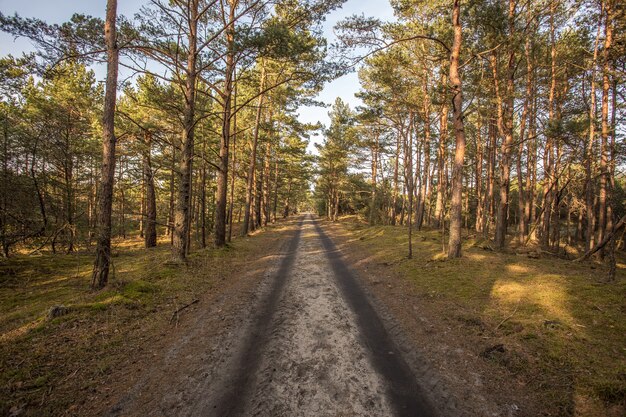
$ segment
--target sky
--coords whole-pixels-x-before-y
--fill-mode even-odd
[[[0,0],[0,11],[5,14],[17,13],[24,17],[36,17],[51,23],[60,23],[69,20],[73,13],[81,13],[104,18],[106,0]],[[393,20],[393,11],[387,0],[347,0],[341,9],[336,10],[331,13],[323,24],[324,33],[328,40],[329,45],[336,40],[333,31],[334,25],[339,21],[354,14],[364,14],[368,16],[374,16],[382,20]],[[340,97],[353,108],[361,102],[353,95],[359,91],[358,75],[354,72],[335,80],[326,85],[316,99],[329,105],[333,103],[336,97]],[[14,40],[10,35],[0,32],[0,55],[12,54],[19,56],[23,52],[32,51],[33,47],[29,41],[25,39]],[[300,121],[304,123],[315,123],[319,121],[328,126],[328,114],[329,108],[313,107],[301,107],[298,112]],[[118,13],[130,17],[140,9],[145,0],[118,0]],[[309,145],[311,151],[316,151],[313,144],[320,141],[321,137],[315,137]],[[104,79],[104,68],[96,68],[97,77]]]

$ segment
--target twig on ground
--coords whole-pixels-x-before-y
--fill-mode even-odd
[[[175,310],[172,315],[169,322],[170,322],[170,325],[174,319],[175,317],[177,322],[178,322],[178,319],[179,313],[192,305],[193,305],[199,302],[199,299],[194,299],[189,303]]]
[[[515,307],[515,308],[511,314],[503,319],[496,327],[494,330],[494,332],[498,330],[505,322],[512,318],[517,311],[519,307],[521,300],[522,299],[519,299]]]

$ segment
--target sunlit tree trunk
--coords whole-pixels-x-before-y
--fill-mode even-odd
[[[260,128],[264,98],[263,92],[265,83],[265,65],[262,61],[261,68],[260,95],[259,95],[254,128],[253,138],[251,148],[251,153],[248,171],[246,190],[246,200],[244,210],[244,218],[241,233],[242,235],[246,235],[250,229],[252,204],[253,196],[252,196],[255,185],[254,180],[256,172],[256,157],[258,144],[258,140]]]
[[[598,209],[598,215],[597,242],[602,242],[607,232],[607,228],[611,223],[608,215],[610,211],[608,206],[610,181],[609,180],[609,137],[610,133],[609,114],[610,74],[611,69],[610,62],[610,52],[612,44],[612,19],[613,7],[612,0],[607,0],[604,5],[605,17],[605,38],[603,56],[602,102],[601,105],[601,128],[600,183]],[[600,252],[601,258],[604,254],[604,248]]]
[[[513,117],[514,113],[515,75],[516,60],[515,57],[516,46],[515,41],[516,32],[515,28],[516,20],[515,18],[516,0],[510,0],[508,18],[510,43],[507,70],[506,99],[504,100],[498,98],[499,113],[499,128],[503,141],[501,149],[500,192],[500,198],[499,202],[495,233],[495,246],[501,249],[504,248],[508,226],[508,217],[510,184],[511,156],[513,149]],[[503,104],[507,107],[502,109]]]
[[[445,167],[447,156],[446,152],[447,146],[448,124],[448,118],[449,106],[448,101],[445,97],[446,86],[447,84],[445,75],[442,72],[442,78],[441,83],[444,89],[444,97],[440,117],[440,125],[439,144],[437,157],[438,169],[438,181],[434,217],[433,222],[435,227],[439,228],[443,221],[445,190],[447,183],[447,177],[445,171]]]
[[[181,142],[181,152],[178,162],[178,168],[176,172],[178,179],[178,191],[175,204],[174,217],[173,242],[172,248],[174,260],[178,262],[185,262],[188,251],[188,236],[190,228],[192,161],[194,146],[196,89],[197,65],[197,36],[199,5],[198,0],[189,0],[187,44],[188,51],[184,94],[183,127]]]
[[[455,0],[453,8],[452,20],[454,32],[453,44],[451,52],[449,73],[450,85],[452,92],[453,121],[456,145],[453,171],[452,176],[452,193],[450,211],[450,227],[448,253],[448,258],[456,258],[461,256],[462,211],[463,167],[465,151],[465,137],[463,115],[462,81],[459,72],[459,59],[462,41],[462,27],[460,21],[460,0]]]
[[[591,63],[590,86],[590,99],[588,135],[585,150],[585,203],[587,223],[586,227],[585,244],[585,251],[590,250],[594,244],[596,220],[594,202],[594,186],[593,175],[594,153],[594,145],[596,138],[595,130],[597,121],[596,116],[597,109],[596,96],[596,74],[598,61],[599,43],[602,32],[601,30],[603,13],[601,11],[595,40],[593,58]]]
[[[419,197],[417,203],[417,210],[415,223],[418,230],[420,230],[424,221],[425,206],[428,201],[428,196],[430,180],[430,156],[431,128],[430,123],[431,103],[428,85],[428,72],[424,70],[424,80],[423,84],[424,94],[423,102],[424,126],[423,159],[424,161],[422,171],[423,173],[420,184]]]
[[[232,110],[233,78],[235,67],[235,30],[234,25],[238,0],[229,0],[230,9],[225,34],[225,39],[227,44],[226,65],[224,73],[224,85],[222,99],[223,103],[222,114],[222,120],[218,168],[217,179],[217,189],[215,215],[215,227],[214,242],[216,247],[223,247],[226,243],[226,213],[228,182],[229,160],[229,152],[232,124]]]
[[[107,52],[107,74],[104,103],[103,118],[103,157],[101,175],[100,194],[98,198],[97,241],[96,255],[92,275],[92,288],[97,289],[102,288],[108,284],[111,253],[111,218],[115,165],[115,159],[116,139],[114,129],[115,110],[117,87],[118,65],[119,53],[116,36],[117,0],[107,0],[105,27],[105,37]]]

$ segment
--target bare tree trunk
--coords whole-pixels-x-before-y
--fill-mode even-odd
[[[601,139],[600,178],[599,203],[598,210],[598,220],[597,241],[602,242],[606,233],[607,225],[609,224],[608,215],[610,211],[608,206],[610,181],[609,180],[609,137],[610,133],[609,116],[610,73],[610,52],[612,45],[612,0],[606,0],[605,5],[605,13],[606,17],[605,30],[605,39],[603,55],[603,70],[601,116],[601,122],[602,126]],[[603,248],[600,252],[601,258],[604,254]]]
[[[536,136],[536,103],[535,68],[532,56],[531,45],[525,50],[528,74],[527,81],[531,86],[529,95],[528,134],[526,139],[527,159],[527,168],[526,183],[525,187],[526,191],[524,211],[525,223],[525,227],[523,234],[525,239],[523,243],[528,241],[527,237],[530,231],[530,226],[534,221],[534,205],[536,178],[536,160],[537,156],[536,145],[537,141]]]
[[[461,256],[462,209],[463,168],[465,149],[465,137],[463,115],[462,81],[459,72],[459,58],[462,41],[462,28],[460,20],[460,0],[454,0],[452,20],[454,32],[453,44],[451,52],[449,74],[450,84],[453,95],[452,102],[456,145],[454,165],[452,177],[452,194],[450,210],[450,227],[448,253],[448,258],[457,258]]]
[[[178,262],[185,262],[188,251],[188,235],[190,227],[191,186],[192,166],[192,160],[194,147],[196,82],[197,72],[197,34],[199,5],[198,0],[190,0],[188,21],[189,25],[187,37],[188,45],[188,50],[186,74],[186,81],[184,89],[185,98],[183,120],[183,128],[181,142],[182,147],[177,172],[179,182],[178,194],[175,205],[174,218],[173,245],[172,247],[174,260]]]
[[[590,97],[589,120],[589,130],[587,142],[585,150],[585,199],[587,219],[587,223],[585,241],[585,246],[586,250],[590,250],[593,246],[595,235],[595,216],[594,197],[593,174],[594,149],[597,105],[596,102],[596,74],[598,58],[599,42],[601,34],[602,20],[602,13],[601,13],[594,45],[594,50],[590,80]]]
[[[371,155],[371,181],[370,179],[371,187],[370,207],[369,212],[369,224],[374,226],[375,220],[376,201],[377,185],[377,171],[378,167],[377,162],[378,158],[379,138],[379,131],[377,128],[374,133],[375,139],[370,149]]]
[[[206,156],[206,138],[202,145],[202,169],[200,181],[200,204],[198,216],[200,221],[201,230],[200,237],[200,243],[202,248],[206,248],[207,245],[206,240],[207,231],[206,228],[206,206],[207,208],[206,199],[207,167]]]
[[[120,236],[124,239],[126,239],[125,222],[125,191],[122,183],[123,179],[124,167],[124,159],[122,155],[119,162],[118,181],[119,192],[120,196],[119,211],[119,231],[118,236]]]
[[[483,233],[485,238],[488,238],[495,214],[495,206],[494,202],[495,190],[495,177],[496,161],[495,154],[497,138],[497,132],[495,119],[494,121],[492,116],[489,121],[488,129],[489,145],[487,159],[487,192],[485,198],[484,207]]]
[[[2,245],[2,253],[5,258],[8,258],[10,254],[10,243],[7,234],[8,229],[7,225],[8,213],[8,194],[6,191],[2,193],[2,206],[0,212],[0,238]],[[2,182],[3,190],[8,190],[8,181],[9,173],[8,169],[9,159],[9,122],[8,109],[5,111],[3,123],[3,171]]]
[[[412,241],[412,237],[413,197],[414,191],[413,162],[412,158],[413,148],[413,135],[414,115],[410,111],[407,131],[408,130],[405,141],[405,153],[404,157],[405,161],[405,169],[404,169],[407,186],[408,200],[407,215],[408,237],[408,259],[412,259],[413,252]]]
[[[272,212],[273,212],[273,218],[272,223],[276,223],[277,219],[277,213],[278,197],[279,185],[280,181],[279,174],[279,161],[277,156],[275,161],[274,172],[274,192]]]
[[[223,247],[226,243],[226,212],[228,181],[229,150],[232,125],[231,120],[232,112],[233,76],[235,69],[235,31],[234,24],[238,0],[229,0],[230,8],[228,22],[234,22],[229,24],[225,31],[226,40],[228,47],[228,51],[226,57],[222,117],[222,134],[220,140],[219,165],[217,176],[217,191],[215,215],[215,227],[214,242],[216,247]]]
[[[227,241],[231,243],[234,221],[233,217],[234,203],[234,194],[236,175],[236,164],[237,160],[236,147],[237,125],[237,112],[233,116],[233,123],[232,146],[232,169],[231,176],[230,197],[229,212],[228,216],[229,222]],[[234,89],[234,105],[236,109],[237,103],[237,84],[235,84]]]
[[[267,226],[270,221],[270,195],[271,173],[271,140],[269,137],[266,144],[264,166],[264,181],[262,189],[263,207],[263,226]]]
[[[144,177],[146,194],[145,197],[146,205],[145,203],[144,236],[144,243],[147,249],[156,246],[157,239],[156,228],[156,194],[154,188],[154,174],[152,171],[152,159],[151,155],[152,151],[152,133],[146,131],[144,135],[143,173]]]
[[[517,168],[518,194],[518,241],[521,245],[525,242],[526,238],[528,220],[526,216],[526,204],[527,194],[530,190],[526,189],[522,172],[523,162],[524,145],[530,138],[526,136],[528,118],[530,111],[532,92],[532,70],[529,56],[530,52],[530,39],[528,36],[525,43],[525,50],[527,67],[526,94],[520,122],[520,137],[518,149]],[[526,176],[527,178],[530,174],[527,169]],[[526,158],[530,158],[529,154]]]
[[[290,176],[289,180],[287,194],[285,198],[284,209],[283,214],[283,218],[287,218],[289,214],[290,210],[290,199],[292,187],[292,179]],[[326,212],[330,213],[328,208]]]
[[[439,145],[437,157],[438,159],[438,183],[434,217],[434,224],[438,229],[443,221],[445,190],[447,181],[447,177],[445,173],[446,154],[448,127],[448,117],[449,107],[447,99],[444,98],[442,106],[440,118],[440,130]],[[444,97],[447,90],[446,86],[447,84],[445,75],[442,71],[442,78],[441,83],[444,89]]]
[[[107,75],[104,104],[103,119],[103,156],[100,192],[98,204],[98,223],[96,256],[92,274],[92,288],[96,289],[103,288],[108,282],[111,253],[111,219],[113,187],[114,183],[116,139],[114,129],[114,122],[117,86],[119,52],[116,39],[117,0],[107,0],[105,27],[105,38],[107,50]]]
[[[417,214],[415,223],[418,230],[421,229],[424,220],[425,206],[428,201],[428,196],[430,181],[430,152],[431,130],[430,121],[431,105],[430,96],[428,88],[428,72],[424,70],[424,82],[423,87],[425,92],[423,101],[424,121],[424,148],[423,153],[424,157],[423,170],[422,168],[423,174],[420,185]]]
[[[175,175],[176,153],[176,146],[172,137],[171,156],[171,162],[169,184],[169,201],[168,216],[167,233],[170,237],[170,245],[173,245],[173,233],[174,215],[175,193]]]
[[[399,196],[399,165],[401,133],[396,138],[396,146],[394,166],[393,183],[393,192],[391,212],[391,225],[396,225],[398,196]]]
[[[543,215],[542,228],[540,242],[544,248],[550,248],[550,236],[552,213],[554,209],[555,191],[554,182],[556,179],[556,172],[554,168],[554,155],[555,139],[551,131],[546,137],[545,153],[544,158],[544,167],[545,177],[543,205]],[[550,25],[551,59],[551,83],[548,102],[549,110],[549,124],[553,124],[555,120],[555,110],[556,80],[556,48],[554,18],[555,10],[555,4],[551,3]]]
[[[255,202],[254,207],[255,211],[254,222],[254,229],[256,230],[262,226],[262,191],[264,179],[264,174],[263,170],[257,170],[255,173]]]
[[[250,229],[250,221],[252,206],[252,195],[255,185],[254,180],[255,178],[257,146],[258,142],[264,97],[263,91],[265,87],[265,65],[263,60],[261,70],[261,78],[259,90],[260,92],[258,105],[256,114],[255,123],[251,153],[246,188],[246,200],[244,210],[244,218],[241,233],[242,236],[246,236]]]
[[[509,36],[511,40],[507,70],[506,105],[506,109],[499,110],[499,114],[504,114],[504,120],[500,117],[499,129],[504,138],[502,145],[501,152],[500,199],[495,234],[495,246],[501,249],[504,248],[508,226],[509,193],[510,187],[511,156],[513,148],[513,123],[514,107],[515,81],[514,77],[516,64],[515,54],[516,46],[513,40],[515,36],[515,18],[516,0],[509,0],[509,11],[508,15],[509,25]]]

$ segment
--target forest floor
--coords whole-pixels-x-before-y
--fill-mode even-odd
[[[0,415],[15,416],[98,415],[114,395],[126,389],[138,378],[142,370],[170,344],[184,336],[188,329],[189,318],[211,306],[217,306],[212,320],[221,322],[220,308],[230,303],[242,303],[251,296],[260,274],[277,259],[285,236],[294,230],[293,222],[280,222],[247,238],[236,238],[229,247],[221,249],[197,249],[192,253],[186,266],[167,265],[171,256],[168,242],[160,242],[156,248],[144,249],[142,239],[136,238],[115,241],[113,246],[113,276],[108,287],[95,293],[89,289],[93,254],[86,251],[70,254],[18,255],[0,262]],[[49,308],[60,305],[66,308],[58,318],[48,318]]]
[[[437,381],[432,374],[413,373],[412,366],[404,360],[404,350],[396,345],[381,319],[330,239],[311,216],[298,219],[296,230],[285,241],[280,254],[281,261],[266,270],[251,299],[234,309],[227,306],[221,310],[227,329],[216,338],[210,337],[216,326],[210,322],[211,308],[197,314],[195,323],[190,323],[184,338],[171,344],[142,375],[137,382],[108,409],[107,416],[266,416],[279,417],[302,416],[437,416],[430,394]],[[451,402],[446,401],[446,410],[452,409]],[[423,390],[418,382],[428,383]]]
[[[334,224],[302,217],[281,222],[244,239],[236,239],[230,248],[195,250],[187,266],[168,266],[169,250],[167,243],[146,251],[138,238],[119,241],[114,251],[115,276],[107,290],[88,291],[92,254],[17,256],[0,266],[0,415],[80,415],[202,415],[343,416],[414,415],[417,409],[426,416],[624,416],[626,389],[626,278],[626,265],[619,263],[617,283],[603,284],[604,266],[591,262],[577,264],[543,254],[494,253],[482,243],[467,239],[463,259],[444,261],[437,231],[415,234],[414,260],[406,260],[406,228],[386,226],[370,227],[350,217]],[[48,308],[61,304],[69,308],[58,318],[47,319]]]
[[[623,259],[618,261],[617,282],[605,284],[606,266],[593,261],[577,263],[541,253],[518,250],[501,253],[494,252],[483,242],[467,239],[464,245],[464,257],[447,261],[442,254],[440,231],[427,231],[414,234],[413,259],[407,260],[408,242],[406,227],[369,226],[353,217],[346,217],[338,223],[327,223],[326,228],[373,295],[403,330],[403,334],[443,379],[443,383],[463,402],[465,397],[475,402],[477,395],[498,410],[508,410],[510,416],[626,416],[626,266]]]

